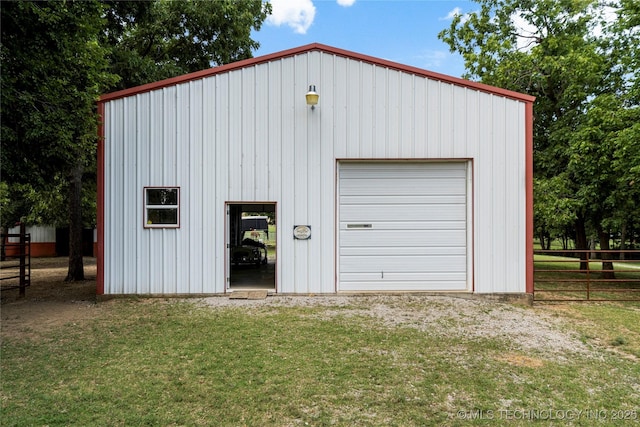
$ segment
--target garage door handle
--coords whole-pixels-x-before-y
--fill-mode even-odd
[[[367,228],[372,228],[372,224],[347,224],[347,226],[345,226],[349,229],[354,228],[362,229]]]

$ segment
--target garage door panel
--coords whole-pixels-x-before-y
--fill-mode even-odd
[[[460,221],[392,221],[377,221],[370,223],[371,227],[372,230],[456,230],[462,230],[466,229],[466,221],[458,220]],[[342,222],[340,225],[341,230],[355,231],[364,225],[369,223],[347,222]]]
[[[466,256],[466,249],[463,247],[447,247],[439,246],[427,247],[423,246],[417,247],[402,247],[370,246],[364,247],[360,246],[354,247],[348,247],[341,247],[339,252],[340,256],[352,256],[356,255],[363,256],[388,256],[392,257],[396,256],[417,255],[440,255],[455,255]]]
[[[466,280],[466,275],[463,273],[439,273],[435,272],[431,273],[417,272],[385,272],[382,275],[380,272],[372,273],[354,273],[341,273],[340,280],[357,281],[379,282],[418,281],[458,282]]]
[[[351,222],[358,223],[370,221],[423,221],[427,219],[434,221],[459,220],[466,221],[466,211],[463,205],[459,204],[449,205],[378,205],[379,206],[373,205],[347,205],[341,207],[340,218],[340,222]]]
[[[440,273],[453,272],[464,272],[466,268],[466,256],[409,256],[392,257],[386,256],[347,256],[341,264],[341,273],[366,272],[420,272],[429,273],[436,272]]]
[[[385,179],[420,178],[466,178],[466,171],[460,167],[461,162],[441,163],[430,163],[426,171],[424,163],[413,163],[409,162],[403,163],[390,162],[388,163],[351,163],[341,170],[341,178],[347,180],[352,178],[359,179],[376,179],[380,178]]]
[[[353,163],[341,162],[339,166],[338,194],[339,210],[338,224],[339,290],[345,291],[406,290],[460,291],[469,289],[467,268],[469,264],[467,202],[467,167],[465,162],[422,163],[396,162]]]
[[[394,205],[403,204],[418,204],[441,205],[454,205],[467,203],[465,194],[457,195],[399,195],[341,195],[340,200],[340,205],[379,205],[390,204]]]
[[[393,247],[450,246],[464,246],[466,238],[466,234],[465,230],[382,230],[364,229],[362,230],[344,230],[340,236],[340,246],[344,247],[357,246],[361,247],[374,246]]]
[[[352,292],[374,292],[395,291],[399,292],[424,291],[466,291],[467,287],[466,280],[460,281],[385,281],[348,281],[344,280],[345,285],[340,288],[341,291]]]
[[[427,178],[423,179],[413,178],[408,179],[391,179],[384,181],[380,179],[350,179],[342,181],[341,194],[346,196],[359,195],[413,195],[420,193],[420,189],[429,189],[423,195],[459,195],[464,194],[466,188],[466,184],[464,179],[449,180],[444,178]]]

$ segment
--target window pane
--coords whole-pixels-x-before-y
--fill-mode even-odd
[[[155,188],[146,189],[147,205],[174,205],[174,206],[178,204],[178,189],[174,188],[173,189]]]
[[[178,225],[178,209],[161,209],[147,208],[147,223],[151,225],[152,224],[165,224]]]

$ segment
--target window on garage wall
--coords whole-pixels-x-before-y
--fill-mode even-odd
[[[144,228],[179,228],[180,224],[180,191],[179,187],[144,187]]]

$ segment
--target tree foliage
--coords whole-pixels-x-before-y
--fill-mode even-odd
[[[534,210],[536,231],[541,235],[557,236],[571,229],[578,248],[586,247],[588,234],[608,239],[609,230],[619,229],[638,210],[637,183],[640,178],[637,167],[638,133],[638,80],[639,4],[633,0],[612,1],[610,5],[597,0],[478,0],[480,11],[455,17],[450,27],[438,36],[465,59],[466,77],[537,96],[534,108]],[[614,12],[618,18],[611,24],[605,12]]]
[[[48,2],[8,2],[2,4],[2,34],[0,52],[2,64],[2,179],[9,184],[8,194],[13,203],[14,217],[3,214],[3,226],[25,217],[30,222],[67,223],[65,208],[59,197],[60,188],[64,186],[71,168],[79,163],[89,169],[94,161],[96,134],[95,103],[102,87],[113,80],[107,71],[106,50],[97,42],[97,32],[101,27],[101,4],[96,1],[77,2],[52,1]]]
[[[106,14],[107,25],[101,41],[112,48],[110,63],[112,72],[121,78],[119,85],[110,89],[119,89],[138,85],[208,68],[215,65],[221,65],[252,57],[252,51],[258,48],[259,44],[250,38],[252,29],[259,30],[271,9],[269,4],[258,0],[194,0],[190,1],[150,1],[142,2],[120,1],[107,1],[108,8]]]
[[[2,106],[1,140],[2,184],[0,191],[3,226],[11,225],[21,218],[32,224],[70,226],[70,258],[68,280],[82,279],[81,229],[95,224],[95,164],[97,115],[95,104],[101,93],[145,83],[250,57],[259,44],[250,38],[252,29],[258,30],[271,9],[260,0],[175,1],[161,0],[136,1],[52,0],[47,2],[29,1],[3,2],[0,45]]]

